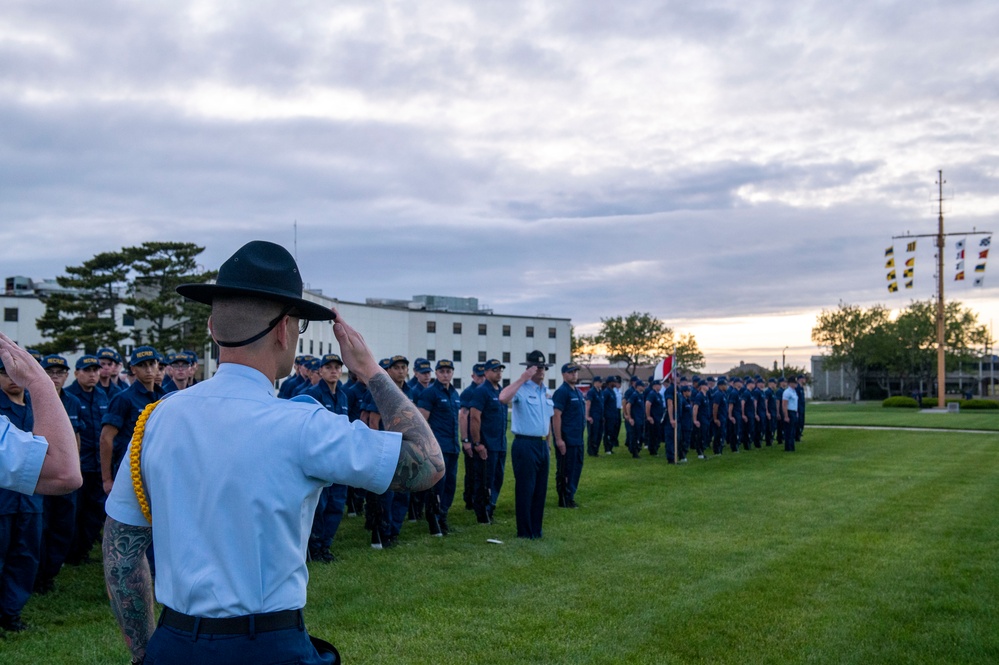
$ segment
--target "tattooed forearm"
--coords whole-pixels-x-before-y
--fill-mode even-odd
[[[103,553],[105,578],[109,593],[113,612],[123,634],[126,645],[134,658],[144,657],[148,641],[154,629],[154,599],[150,572],[145,553],[152,540],[151,528],[126,525],[108,517],[104,528]]]
[[[368,387],[379,410],[384,429],[402,433],[402,448],[398,465],[389,490],[405,492],[426,490],[433,486],[443,475],[445,467],[441,450],[426,421],[415,406],[385,374],[376,374],[369,383]]]

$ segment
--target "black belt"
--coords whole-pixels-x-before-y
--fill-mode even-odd
[[[526,440],[537,441],[547,443],[548,440],[547,437],[536,436],[524,435],[515,433],[515,438],[528,439]]]
[[[164,606],[160,619],[160,625],[198,634],[215,635],[251,635],[255,633],[270,632],[294,628],[304,629],[303,611],[299,609],[223,618],[201,618],[187,615]]]

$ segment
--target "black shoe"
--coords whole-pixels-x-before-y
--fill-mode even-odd
[[[383,547],[388,548],[395,548],[398,544],[398,536],[390,536],[386,538],[385,537]]]
[[[383,549],[383,544],[382,540],[381,535],[378,529],[372,529],[371,534],[371,548],[379,550]]]
[[[39,595],[44,595],[55,590],[54,579],[49,579],[43,580],[38,578],[34,584],[33,593]]]
[[[447,517],[440,517],[438,522],[442,535],[447,536],[451,530],[446,518]]]
[[[567,505],[568,508],[572,509],[576,509],[580,507],[578,503],[573,500],[570,500]]]
[[[558,507],[562,508],[566,507],[566,502],[563,495],[562,497],[561,494],[558,498]]]
[[[28,627],[21,619],[19,615],[2,615],[0,618],[0,628],[8,632],[21,632],[27,629]]]

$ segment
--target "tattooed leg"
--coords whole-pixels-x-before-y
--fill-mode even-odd
[[[149,639],[155,628],[154,619],[154,600],[151,576],[145,553],[152,540],[151,528],[126,525],[108,517],[104,528],[103,553],[105,578],[110,597],[112,610],[121,629],[126,645],[135,659],[144,657]]]

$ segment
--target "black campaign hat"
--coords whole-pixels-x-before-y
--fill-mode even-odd
[[[519,364],[526,366],[540,366],[546,369],[551,366],[545,362],[545,357],[543,353],[537,350],[527,353],[526,362],[521,363]]]
[[[328,320],[336,318],[332,310],[317,303],[302,299],[303,283],[295,260],[286,249],[274,243],[259,240],[249,242],[242,247],[223,264],[214,283],[184,284],[177,287],[177,292],[188,299],[210,305],[215,297],[228,296],[249,296],[278,302],[292,307],[290,313],[299,318],[310,320]]]

